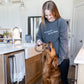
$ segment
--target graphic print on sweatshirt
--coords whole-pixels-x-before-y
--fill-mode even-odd
[[[53,29],[45,31],[44,30],[44,35],[47,43],[49,41],[55,42],[58,38],[59,33],[58,32],[57,30],[51,30]]]

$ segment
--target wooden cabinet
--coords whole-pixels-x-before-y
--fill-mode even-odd
[[[75,65],[76,63],[75,74],[75,81],[76,79],[75,84],[84,84],[84,45],[83,45],[77,55],[74,61]]]
[[[75,80],[76,78],[75,84],[84,84],[84,64],[77,64],[76,66],[75,75]]]
[[[26,60],[26,84],[32,84],[41,76],[42,72],[41,59],[41,54],[40,54],[38,55],[37,55]]]
[[[5,84],[5,80],[4,67],[4,59],[3,55],[0,55],[0,84]]]

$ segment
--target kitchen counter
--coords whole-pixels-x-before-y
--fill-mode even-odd
[[[41,69],[42,71],[41,62],[41,54],[40,56],[41,51],[40,53],[35,51],[34,46],[35,48],[35,44],[33,43],[24,43],[22,44],[15,45],[17,44],[13,45],[15,44],[0,44],[0,84],[11,84],[10,77],[10,67],[9,69],[10,63],[10,59],[8,58],[12,57],[13,60],[13,56],[17,53],[17,54],[21,52],[21,53],[24,52],[25,52],[25,65],[26,69],[25,67],[26,71],[26,75],[24,79],[24,82],[26,77],[26,82],[29,82],[27,83],[29,84],[30,81],[31,83],[31,80],[37,78],[38,79],[41,75]],[[31,70],[33,70],[32,72],[31,74]],[[20,58],[19,56],[19,58],[18,61]],[[13,63],[12,66],[13,68]],[[30,79],[29,77],[30,75]]]
[[[4,54],[9,53],[20,50],[24,49],[25,48],[20,45],[8,44],[0,44],[0,54]]]
[[[0,44],[0,54],[4,54],[13,52],[18,51],[24,49],[25,51],[25,59],[27,59],[31,57],[41,53],[42,52],[36,52],[34,48],[35,46],[35,44],[33,43],[24,43],[22,44],[15,44],[17,45],[11,44]]]
[[[84,76],[84,44],[79,51],[74,61],[75,65],[76,63],[75,68],[75,81],[76,79],[75,84],[84,84],[84,78],[83,80]]]
[[[84,64],[84,45],[83,45],[76,57],[74,61],[74,63],[79,64]]]

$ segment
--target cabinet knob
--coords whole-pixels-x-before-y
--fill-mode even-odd
[[[80,40],[81,43],[84,41]]]

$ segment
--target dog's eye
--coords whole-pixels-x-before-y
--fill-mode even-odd
[[[44,46],[46,46],[45,44]]]

